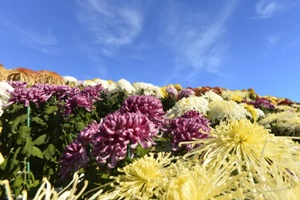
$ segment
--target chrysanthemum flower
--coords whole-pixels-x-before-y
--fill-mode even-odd
[[[168,85],[166,88],[166,90],[167,96],[172,98],[175,99],[177,98],[178,92],[176,88],[172,85]]]
[[[188,144],[179,146],[180,141],[181,142],[188,141],[192,141],[194,137],[200,139],[209,137],[208,136],[207,134],[210,130],[209,125],[209,121],[196,111],[187,111],[185,114],[170,121],[168,131],[171,135],[171,139],[172,149],[175,151],[177,151],[184,148],[189,151],[195,147],[199,145],[199,144],[195,146],[192,144]]]
[[[265,115],[264,113],[261,109],[257,108],[253,107],[255,106],[248,104],[242,103],[239,105],[241,105],[250,113],[252,117],[251,117],[254,121],[258,121],[257,120],[262,118],[266,116]]]
[[[248,91],[236,90],[223,90],[222,95],[223,98],[227,100],[231,100],[237,102],[241,102],[243,100],[248,98],[249,97],[249,93]]]
[[[156,96],[154,97],[159,98],[161,98],[163,95],[161,90],[160,87],[156,86],[153,85],[149,83],[140,82],[136,82],[132,84],[135,89],[137,95]]]
[[[195,93],[192,89],[188,88],[181,90],[178,95],[178,99],[187,98],[191,96],[194,96],[195,94]]]
[[[206,94],[202,95],[202,97],[206,98],[209,102],[216,101],[222,101],[223,99],[221,96],[211,90],[208,91],[204,93]]]
[[[99,196],[98,199],[108,199],[107,197],[111,197],[109,199],[122,199],[126,200],[135,199],[158,199],[165,193],[162,189],[162,185],[168,183],[168,178],[166,175],[167,166],[170,164],[172,159],[169,154],[166,154],[161,152],[157,154],[157,158],[154,154],[147,155],[134,161],[134,162],[126,166],[122,169],[117,169],[121,174],[116,177],[111,177],[114,181],[112,186],[112,190]]]
[[[242,173],[237,175],[231,175],[237,167],[232,163],[227,163],[219,164],[215,166],[208,168],[202,166],[198,163],[191,165],[189,164],[190,160],[186,161],[182,161],[181,160],[182,164],[177,164],[172,166],[176,167],[175,173],[170,179],[168,183],[166,188],[166,192],[165,196],[160,199],[171,200],[196,200],[201,199],[205,200],[214,199],[218,200],[237,199],[246,199],[249,195],[246,188],[238,188],[239,185],[242,179],[246,177],[246,173]]]
[[[226,121],[240,119],[251,117],[251,115],[244,107],[239,104],[235,102],[230,100],[231,101],[214,101],[209,104],[209,109],[207,118],[211,121],[214,122]]]
[[[76,140],[75,140],[70,144],[68,145],[62,154],[62,156],[60,160],[61,167],[60,172],[59,171],[61,177],[60,177],[59,181],[62,181],[69,177],[70,173],[73,172],[77,172],[80,168],[85,167],[88,161],[88,158],[86,149],[82,143]]]
[[[284,111],[282,112],[274,113],[270,113],[258,123],[262,124],[265,128],[271,128],[275,129],[280,132],[277,132],[274,134],[285,135],[299,136],[300,134],[300,114],[296,112],[290,111]]]
[[[212,166],[216,163],[231,161],[238,163],[238,172],[241,172],[250,170],[254,170],[252,183],[254,184],[254,180],[259,182],[264,180],[264,176],[258,173],[263,170],[268,170],[270,165],[273,163],[278,165],[279,170],[285,171],[289,170],[290,174],[300,175],[300,163],[296,161],[300,159],[300,145],[294,142],[290,139],[282,138],[278,138],[271,134],[270,134],[268,130],[256,123],[253,123],[246,119],[239,120],[234,120],[227,123],[223,122],[218,126],[210,131],[211,138],[203,140],[195,141],[195,143],[200,142],[204,144],[196,148],[185,156],[194,155],[199,156],[204,160],[204,165]],[[240,164],[244,162],[246,164]]]
[[[99,132],[99,128],[101,127],[101,123],[99,123],[95,121],[94,121],[91,123],[80,132],[77,137],[76,140],[84,145],[88,145],[92,140],[93,136]]]
[[[117,87],[116,88],[118,92],[120,92],[124,93],[125,96],[127,96],[131,95],[135,93],[135,89],[132,85],[131,83],[124,79],[120,79],[116,84],[117,84]]]
[[[270,110],[274,110],[275,108],[275,104],[271,102],[273,101],[269,100],[271,99],[265,98],[261,97],[263,98],[258,98],[252,101],[242,101],[248,104],[250,104],[254,106],[256,108],[258,108]]]
[[[116,162],[125,158],[127,151],[128,145],[130,146],[131,150],[135,149],[139,143],[143,148],[148,148],[155,144],[153,137],[157,136],[158,131],[153,124],[146,116],[139,112],[135,113],[124,113],[116,112],[106,116],[103,121],[98,133],[94,135],[92,144],[93,144],[92,156],[96,157],[97,162],[100,164],[104,164],[108,162],[108,168],[115,168]]]
[[[207,113],[208,109],[208,100],[203,97],[191,96],[190,97],[181,99],[171,108],[173,109],[168,110],[166,115],[169,119],[173,119],[182,115],[186,112],[192,110],[198,111],[200,113],[205,115]]]
[[[165,118],[164,116],[165,114],[161,101],[155,97],[151,96],[144,96],[134,95],[125,99],[120,109],[120,112],[123,113],[129,112],[132,113],[140,112],[141,113],[148,117],[148,119],[154,123],[159,129],[164,123]]]
[[[4,111],[3,110],[7,104],[10,98],[10,94],[14,89],[11,85],[6,82],[1,81],[0,84],[0,116],[2,115]]]
[[[5,160],[2,154],[1,153],[0,151],[0,165],[5,162],[3,161]]]

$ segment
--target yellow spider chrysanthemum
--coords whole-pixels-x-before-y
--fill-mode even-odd
[[[230,161],[240,163],[237,169],[239,173],[250,170],[254,171],[253,176],[248,182],[253,184],[256,182],[264,181],[264,176],[259,172],[269,170],[271,164],[276,163],[279,169],[283,171],[289,170],[290,175],[295,174],[299,176],[300,174],[300,145],[287,138],[279,138],[269,133],[269,131],[263,127],[246,119],[242,119],[240,120],[235,120],[228,123],[222,123],[210,132],[212,138],[204,140],[195,141],[195,143],[199,142],[203,143],[203,145],[195,149],[186,155],[186,157],[194,155],[203,159],[204,165],[211,166],[221,162],[221,163]]]
[[[204,200],[213,199],[217,200],[236,199],[243,199],[248,197],[247,188],[238,188],[242,179],[246,177],[246,173],[243,173],[233,176],[232,173],[236,168],[235,164],[230,162],[221,164],[220,163],[212,167],[207,168],[203,166],[198,162],[194,162],[194,164],[188,164],[192,163],[190,159],[185,161],[180,161],[173,166],[176,168],[175,173],[170,180],[168,185],[166,189],[166,193],[163,199],[170,200]]]
[[[167,183],[167,178],[165,172],[166,168],[171,162],[170,154],[166,154],[160,152],[155,159],[154,154],[149,155],[139,159],[119,170],[122,174],[116,177],[111,177],[114,181],[112,190],[99,196],[98,199],[107,199],[107,196],[110,196],[110,199],[149,199],[154,198],[161,195],[162,191],[163,185]]]

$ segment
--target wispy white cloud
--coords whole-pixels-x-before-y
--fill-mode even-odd
[[[274,45],[278,43],[279,42],[280,42],[281,37],[278,35],[274,35],[276,34],[267,36],[267,43],[270,45]]]
[[[215,13],[209,14],[202,13],[201,15],[190,15],[182,16],[178,15],[169,21],[168,30],[168,37],[167,41],[174,51],[177,59],[177,67],[173,75],[176,76],[182,71],[189,71],[189,78],[198,72],[205,71],[221,75],[219,69],[220,63],[222,62],[228,48],[228,42],[223,38],[226,33],[226,24],[236,7],[238,2],[237,0],[232,0],[225,4],[220,8],[219,8],[215,16]]]
[[[138,36],[143,26],[143,12],[141,12],[139,5],[133,2],[124,2],[109,0],[89,0],[85,1],[78,1],[79,9],[78,17],[80,21],[84,24],[87,29],[92,37],[94,43],[98,44],[101,49],[102,55],[107,56],[111,56],[122,47],[132,44]]]
[[[286,12],[299,4],[300,3],[295,0],[259,0],[256,5],[256,10],[255,8],[256,14],[257,16],[254,18],[269,18],[277,16],[282,14]]]
[[[11,21],[7,19],[2,18],[1,21],[2,23],[13,31],[20,42],[24,45],[28,47],[39,51],[44,53],[48,53],[48,49],[49,47],[57,44],[58,42],[57,38],[49,31],[45,34],[43,34],[32,29],[22,27]]]

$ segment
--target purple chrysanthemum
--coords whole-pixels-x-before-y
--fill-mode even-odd
[[[184,89],[179,92],[178,99],[187,98],[196,94],[195,93],[192,89],[187,88],[185,89]]]
[[[27,82],[17,81],[7,81],[8,85],[9,84],[14,88],[25,88],[27,86]]]
[[[248,102],[246,101],[247,104],[251,104],[252,105],[256,108],[263,108],[271,110],[274,110],[275,109],[275,105],[271,102],[272,101],[266,98],[257,98],[256,100]]]
[[[188,141],[192,141],[194,137],[195,138],[199,139],[208,138],[207,134],[210,130],[209,126],[209,121],[196,111],[189,111],[185,113],[185,114],[170,121],[169,127],[169,131],[171,134],[172,150],[176,151],[180,150],[185,147],[189,152],[191,150],[195,147],[191,144],[188,144],[180,146],[179,145],[180,142]],[[200,145],[195,145],[198,146]]]
[[[155,97],[153,96],[142,96],[135,95],[128,97],[123,103],[121,109],[120,107],[120,112],[123,113],[129,112],[132,113],[140,112],[148,117],[157,127],[157,128],[161,128],[163,126],[165,119],[165,112],[163,111],[163,107],[161,101]]]
[[[87,162],[88,162],[88,158],[86,149],[82,143],[76,140],[75,140],[70,144],[68,145],[62,155],[61,160],[60,158],[60,163],[62,166],[59,173],[61,177],[60,180],[63,180],[69,176],[71,172],[75,172],[79,169],[86,166]]]
[[[86,96],[90,99],[94,100],[93,101],[97,100],[101,100],[100,96],[101,94],[101,92],[105,91],[104,87],[100,84],[98,84],[94,86],[88,86],[84,87],[80,93],[81,95]]]
[[[143,148],[148,148],[155,144],[152,138],[157,135],[157,130],[152,122],[144,115],[139,112],[135,113],[121,113],[117,111],[117,112],[107,115],[104,119],[100,128],[100,131],[96,134],[94,136],[92,144],[93,144],[92,156],[96,157],[96,159],[99,164],[103,164],[108,163],[108,168],[114,168],[117,161],[124,159],[126,155],[128,146],[130,146],[131,150],[135,149],[139,143]]]
[[[101,125],[102,124],[95,121],[94,121],[91,123],[80,132],[77,137],[76,140],[80,142],[84,145],[88,145],[91,142],[93,135],[97,134],[99,131],[99,129]]]
[[[29,88],[18,87],[20,88],[16,88],[10,93],[11,97],[10,97],[8,105],[10,105],[16,103],[24,103],[24,104],[27,108],[30,104],[30,102],[32,102],[36,104],[37,107],[38,105],[39,107],[40,103],[45,102],[51,97],[51,94],[47,94],[43,89],[33,87]]]
[[[169,86],[167,86],[166,89],[166,91],[169,97],[174,98],[174,99],[177,98],[178,92],[175,87]]]

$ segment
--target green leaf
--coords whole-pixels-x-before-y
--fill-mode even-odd
[[[34,122],[35,122],[40,125],[48,127],[46,126],[48,126],[46,122],[42,119],[41,118],[36,116],[36,117],[31,118],[31,121]]]
[[[40,145],[45,143],[46,135],[47,134],[44,134],[38,137],[38,138],[33,141],[33,145]]]
[[[51,114],[57,112],[58,110],[58,106],[48,106],[44,112],[47,114]]]
[[[43,157],[43,153],[38,147],[34,146],[32,148],[32,156],[35,156],[42,159]]]
[[[136,154],[140,156],[140,157],[144,157],[149,151],[149,149],[146,149],[139,145],[138,145],[136,150]]]
[[[31,128],[27,126],[23,125],[19,127],[18,134],[19,132],[17,139],[17,144],[22,144],[25,139],[29,137],[30,137]]]
[[[16,130],[19,125],[22,124],[20,125],[25,125],[27,121],[27,114],[22,114],[24,115],[20,115],[15,118],[12,122],[11,128],[13,129],[11,130]]]
[[[51,160],[52,156],[55,155],[55,146],[52,144],[51,144],[46,148],[48,149],[45,149],[43,153],[44,157],[48,160]]]
[[[19,164],[19,160],[17,160],[17,157],[21,149],[21,147],[18,147],[16,151],[11,153],[13,153],[13,156],[11,160],[10,159],[9,170],[10,172],[14,167],[14,166]]]
[[[27,139],[26,137],[26,141],[25,145],[22,150],[22,154],[26,154],[27,157],[30,157],[32,153],[33,145],[32,141],[30,137],[28,137]]]

